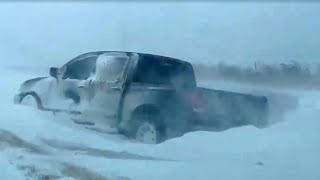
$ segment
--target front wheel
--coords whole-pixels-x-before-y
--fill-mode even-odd
[[[34,92],[30,92],[22,94],[21,93],[18,97],[20,98],[18,100],[14,100],[23,105],[34,107],[35,107],[41,110],[42,109],[43,109],[42,103],[40,97]],[[17,99],[16,97],[15,99]]]

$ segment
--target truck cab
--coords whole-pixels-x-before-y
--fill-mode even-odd
[[[196,80],[192,65],[188,62],[173,58],[143,53],[114,51],[97,51],[83,54],[71,60],[59,68],[54,67],[50,68],[50,76],[32,79],[23,83],[18,94],[15,99],[17,103],[21,103],[29,97],[35,99],[40,110],[69,113],[76,116],[72,118],[75,122],[93,126],[110,126],[115,128],[121,133],[131,138],[147,143],[158,143],[172,137],[177,137],[194,130],[195,124],[204,126],[223,126],[227,127],[252,124],[257,126],[265,124],[267,116],[267,97],[262,97],[197,87]]]

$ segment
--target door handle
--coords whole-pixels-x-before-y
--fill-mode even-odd
[[[118,86],[112,86],[111,89],[116,90],[120,90],[122,88]]]
[[[116,90],[121,90],[124,86],[124,85],[122,82],[121,84],[117,84],[113,86],[111,86],[111,89]]]

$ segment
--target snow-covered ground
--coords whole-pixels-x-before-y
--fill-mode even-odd
[[[169,140],[157,145],[140,144],[121,135],[102,133],[86,129],[82,126],[72,123],[66,115],[42,112],[30,107],[13,104],[13,97],[22,81],[39,75],[34,71],[23,71],[10,68],[4,68],[0,70],[2,79],[1,97],[0,143],[0,179],[84,179],[144,179],[148,180],[155,179],[213,179],[228,180],[241,179],[268,180],[272,179],[287,180],[299,180],[303,179],[314,180],[320,180],[320,173],[318,169],[320,165],[320,120],[320,93],[307,91],[292,91],[286,90],[262,89],[270,94],[280,93],[297,98],[297,107],[287,109],[277,116],[280,111],[274,111],[271,127],[264,129],[258,129],[252,126],[247,126],[231,129],[221,132],[207,132],[201,131],[189,133],[181,137]],[[221,83],[212,84],[207,82],[201,84],[211,87],[245,91],[257,91],[262,92],[261,88],[254,89],[238,85]],[[275,109],[282,109],[281,99],[274,103]]]
[[[320,93],[313,91],[298,91],[290,89],[276,89],[272,87],[257,87],[227,82],[200,82],[201,85],[213,88],[267,95],[270,101],[272,126],[265,129],[258,129],[252,126],[234,128],[221,132],[192,132],[178,138],[171,139],[157,145],[140,144],[121,135],[100,133],[73,123],[65,115],[42,112],[30,107],[13,104],[13,97],[24,80],[48,74],[48,67],[61,65],[75,56],[85,52],[103,50],[125,50],[151,53],[185,59],[193,63],[218,63],[218,61],[231,61],[239,66],[252,65],[257,60],[267,63],[280,60],[299,60],[318,63],[320,22],[319,17],[320,4],[312,3],[193,3],[124,3],[52,2],[40,3],[36,2],[16,3],[2,2],[0,6],[0,84],[0,180],[49,179],[76,179],[85,180],[96,179],[149,180],[158,179],[189,180],[320,180],[320,152]]]

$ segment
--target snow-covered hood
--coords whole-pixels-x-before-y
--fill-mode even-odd
[[[20,88],[20,92],[24,92],[30,90],[36,83],[40,81],[48,78],[48,76],[46,77],[40,77],[28,80],[22,83],[21,87]]]

